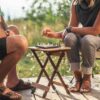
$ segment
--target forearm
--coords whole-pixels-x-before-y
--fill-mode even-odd
[[[58,35],[57,38],[62,39],[63,35],[62,37],[64,31],[65,30],[55,33]]]
[[[58,39],[62,38],[62,33],[58,32],[47,32],[49,33],[45,36],[52,38],[58,38]]]
[[[77,27],[72,27],[71,31],[74,33],[81,35],[88,35],[86,34],[90,35],[88,34],[92,35],[96,35],[100,34],[100,30],[99,30],[94,27],[81,27],[83,28]]]

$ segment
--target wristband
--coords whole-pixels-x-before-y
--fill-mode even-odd
[[[72,29],[71,25],[70,27],[67,27],[66,29],[67,33],[73,32],[71,31]]]

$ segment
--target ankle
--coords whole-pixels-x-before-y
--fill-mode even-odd
[[[74,74],[76,81],[82,81],[82,73],[79,71],[75,71]]]
[[[90,81],[91,79],[91,74],[84,74],[83,76],[83,80],[85,80]]]
[[[18,81],[11,81],[6,83],[6,86],[10,88],[14,87],[19,83],[19,79]]]

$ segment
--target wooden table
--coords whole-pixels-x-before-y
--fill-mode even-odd
[[[55,88],[54,84],[61,86],[63,86],[66,91],[66,93],[70,94],[69,90],[68,89],[68,85],[66,84],[65,83],[63,79],[58,70],[58,69],[63,57],[64,57],[66,52],[70,50],[70,48],[68,47],[64,47],[50,48],[44,48],[46,49],[42,48],[34,47],[29,47],[29,50],[30,48],[35,57],[41,68],[41,70],[37,79],[36,83],[33,83],[33,85],[36,89],[37,88],[41,89],[45,91],[43,95],[43,98],[45,98],[47,94],[48,90],[49,91],[51,85],[53,89],[57,92],[56,88]],[[52,67],[53,67],[54,71],[53,70],[52,74],[50,78],[46,70],[45,69],[48,62],[49,61],[50,62]],[[48,80],[48,85],[46,86],[39,84],[39,82],[41,78],[43,73],[45,74],[45,75]],[[41,60],[39,58],[38,51],[39,51],[43,52],[46,56],[46,58],[44,62],[45,63],[41,62]],[[59,59],[58,60],[56,65],[52,59],[51,55],[58,55]],[[60,83],[53,81],[54,78],[56,74],[57,74],[61,82],[62,83]]]

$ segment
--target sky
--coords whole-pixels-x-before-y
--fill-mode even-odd
[[[32,0],[0,0],[0,6],[3,12],[4,12],[5,17],[6,19],[8,15],[9,16],[13,19],[14,18],[24,17],[25,15],[25,13],[23,9],[21,8],[25,7],[25,10],[29,8],[31,4]]]
[[[5,18],[6,19],[7,19],[9,15],[11,19],[22,17],[26,16],[25,15],[25,11],[26,10],[31,7],[29,6],[31,5],[33,0],[0,0],[0,6],[2,11],[4,12]],[[54,1],[55,0],[50,0],[50,2]],[[25,9],[24,11],[22,8],[25,7]],[[57,0],[55,1],[59,1],[61,0]]]

